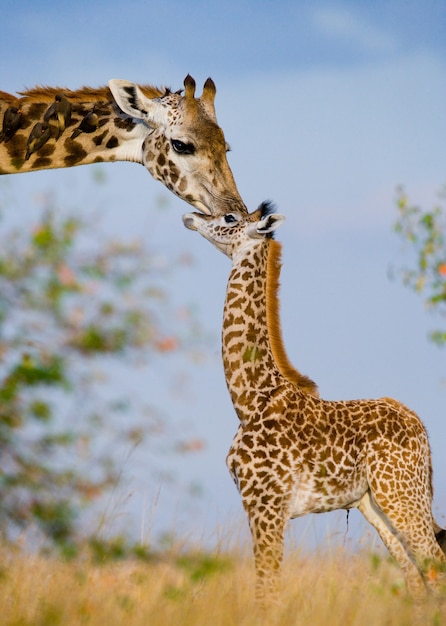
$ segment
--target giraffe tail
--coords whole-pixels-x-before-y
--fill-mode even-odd
[[[434,520],[434,530],[437,541],[444,553],[446,554],[446,529],[441,528]]]

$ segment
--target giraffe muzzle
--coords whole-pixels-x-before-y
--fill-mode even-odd
[[[186,228],[190,229],[191,230],[197,230],[196,222],[195,221],[195,217],[193,213],[188,213],[183,215],[183,222]]]

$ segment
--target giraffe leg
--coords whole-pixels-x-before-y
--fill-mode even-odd
[[[379,423],[380,435],[371,440],[367,453],[367,476],[370,494],[369,512],[373,508],[384,521],[388,528],[387,534],[393,534],[399,541],[389,540],[396,546],[398,542],[406,557],[400,557],[409,590],[416,593],[416,570],[430,590],[436,590],[440,588],[446,573],[442,573],[446,565],[446,557],[440,545],[441,534],[432,514],[432,468],[428,438],[424,427],[417,416],[403,405],[388,399],[389,403],[395,407],[396,413],[390,413],[384,421]]]
[[[419,600],[426,595],[426,586],[423,574],[416,562],[415,558],[405,539],[392,524],[388,518],[374,501],[370,491],[367,491],[358,504],[358,508],[370,524],[375,528],[392,557],[393,557],[400,567],[404,575],[409,593]]]
[[[283,559],[284,536],[285,520],[280,512],[263,505],[261,506],[244,506],[247,511],[252,538],[256,573],[256,598],[262,609],[278,602],[280,571]]]
[[[432,516],[430,503],[421,499],[417,502],[407,501],[397,492],[391,500],[379,493],[373,493],[374,503],[396,531],[422,574],[427,585],[432,590],[438,590],[446,581],[446,576],[444,572],[446,564],[446,557],[435,534],[435,528]]]

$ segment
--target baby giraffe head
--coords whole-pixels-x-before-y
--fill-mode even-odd
[[[183,216],[183,223],[189,229],[197,231],[217,248],[233,260],[241,251],[243,251],[259,242],[259,240],[272,238],[274,232],[281,224],[285,220],[285,216],[274,213],[274,206],[269,202],[263,202],[256,211],[249,213],[229,212],[219,216],[213,216],[196,213],[188,213]]]

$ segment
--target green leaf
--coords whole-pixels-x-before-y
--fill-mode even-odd
[[[51,418],[51,408],[48,403],[38,399],[32,401],[30,407],[30,412],[32,416],[42,421],[48,422]]]

